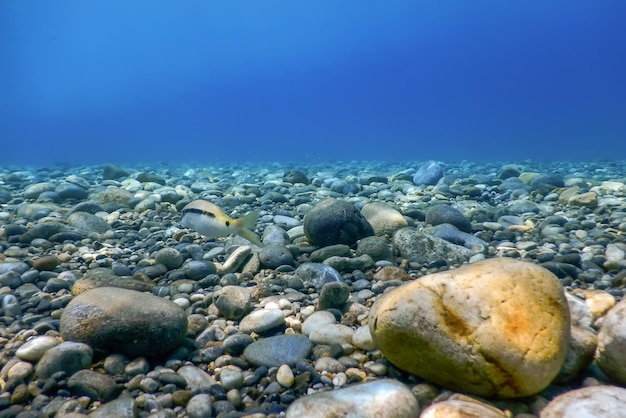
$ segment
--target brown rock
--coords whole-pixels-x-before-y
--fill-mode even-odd
[[[483,261],[457,269],[429,275],[401,286],[382,295],[373,306],[369,320],[370,329],[377,346],[386,357],[399,368],[451,389],[487,397],[524,397],[537,393],[547,386],[558,373],[565,359],[570,329],[570,318],[564,292],[556,277],[547,270],[534,264],[506,258],[497,258]]]
[[[56,256],[52,255],[48,255],[37,258],[33,260],[33,269],[41,271],[50,271],[57,267],[60,263],[60,260]]]

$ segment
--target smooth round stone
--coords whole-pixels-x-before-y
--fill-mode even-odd
[[[626,384],[626,357],[624,353],[626,345],[626,298],[616,305],[604,316],[600,330],[598,334],[598,344],[595,359],[598,366],[607,376],[616,382],[622,384]]]
[[[219,295],[215,301],[215,305],[218,309],[221,315],[228,319],[236,320],[242,318],[251,306],[251,300],[252,296],[250,290],[246,288],[238,286],[224,286]]]
[[[205,261],[193,260],[184,264],[182,268],[184,273],[189,279],[194,280],[200,280],[207,276],[211,274],[216,274],[217,270],[216,266],[213,263]]]
[[[330,198],[320,202],[306,214],[303,222],[304,228],[304,232],[307,238],[313,244],[321,247],[336,244],[345,244],[350,245],[355,244],[358,240],[367,236],[374,235],[374,230],[367,220],[352,203]]]
[[[362,238],[357,245],[356,256],[358,257],[367,254],[375,261],[386,260],[393,260],[393,252],[386,238],[377,236],[376,236]]]
[[[392,246],[397,249],[401,256],[413,262],[424,264],[429,264],[438,261],[444,261],[449,265],[454,265],[461,264],[468,261],[473,254],[471,250],[459,245],[454,244],[442,239],[411,228],[403,228],[395,232],[392,238]]]
[[[420,412],[419,404],[410,389],[400,382],[389,379],[366,382],[330,391],[317,393],[296,399],[289,407],[286,412],[286,418],[322,418],[334,416],[368,418],[391,417],[418,417]]]
[[[17,379],[18,381],[22,381],[26,379],[34,370],[33,366],[30,362],[22,361],[18,361],[13,364],[10,368],[7,373],[7,377],[10,379]]]
[[[383,202],[372,202],[367,204],[361,209],[361,213],[371,225],[376,236],[391,236],[395,230],[409,226],[403,215],[398,210],[392,206]]]
[[[67,384],[70,391],[76,395],[81,396],[87,396],[91,399],[107,402],[112,400],[118,396],[122,389],[122,387],[116,384],[115,379],[111,376],[90,370],[80,370],[69,377]]]
[[[88,415],[91,418],[109,418],[113,417],[120,418],[137,418],[137,408],[134,400],[130,397],[121,397],[111,401],[102,405]]]
[[[310,341],[314,344],[324,344],[329,345],[334,344],[347,345],[351,345],[354,333],[354,330],[350,327],[340,324],[328,324],[328,325],[314,329],[309,336]]]
[[[558,396],[547,404],[540,414],[540,418],[589,418],[593,417],[612,418],[622,418],[626,409],[626,389],[620,387],[599,385],[587,387],[570,391]]]
[[[51,377],[55,372],[63,371],[69,376],[80,370],[90,368],[93,357],[93,350],[89,345],[77,342],[65,341],[47,350],[36,365],[36,374],[39,378],[44,379]]]
[[[259,252],[259,257],[262,267],[273,269],[283,265],[294,265],[295,261],[291,252],[283,243],[271,243],[261,248]]]
[[[433,404],[421,412],[420,418],[467,418],[471,417],[490,418],[506,418],[509,416],[502,411],[490,405],[475,400],[453,399],[443,401]]]
[[[435,205],[426,212],[426,223],[434,226],[442,224],[450,224],[464,232],[470,233],[472,229],[470,221],[457,209],[451,206],[443,204]]]
[[[242,354],[245,348],[254,341],[248,334],[239,333],[237,334],[230,335],[223,340],[222,345],[223,348],[227,353],[238,356],[238,355]]]
[[[316,311],[307,318],[302,325],[302,330],[303,334],[309,336],[313,331],[318,329],[322,329],[327,326],[332,324],[336,324],[337,321],[335,317],[331,312],[327,311]]]
[[[13,295],[9,294],[2,297],[2,310],[6,316],[12,317],[16,317],[22,314],[22,309],[18,299]]]
[[[336,359],[332,357],[323,357],[318,359],[315,363],[314,368],[316,371],[321,372],[326,371],[332,373],[344,372],[346,369],[344,365]]]
[[[317,263],[303,263],[294,272],[295,277],[301,280],[305,287],[312,287],[319,290],[327,283],[342,281],[342,276],[332,267],[325,264]]]
[[[177,249],[173,248],[166,247],[161,249],[156,252],[154,256],[156,263],[165,265],[168,270],[177,269],[182,265],[184,260],[182,255]]]
[[[386,358],[399,368],[450,389],[486,397],[514,398],[533,395],[545,388],[557,375],[565,360],[570,336],[570,315],[563,289],[556,277],[545,269],[532,263],[506,258],[495,258],[451,270],[425,276],[383,294],[375,303],[370,311],[369,324],[374,341]]]
[[[124,277],[114,274],[113,271],[107,268],[97,268],[87,272],[84,276],[76,281],[72,287],[72,294],[77,295],[91,289],[103,287],[116,287],[140,291],[151,291],[155,284],[151,280],[145,279],[145,280],[133,277]]]
[[[90,232],[88,233],[94,232],[102,234],[111,229],[110,225],[103,219],[95,215],[89,213],[81,212],[74,212],[68,216],[67,221],[69,225],[79,230],[79,231]]]
[[[260,339],[247,346],[243,354],[247,361],[256,366],[277,367],[286,364],[293,367],[297,361],[307,357],[311,351],[311,343],[305,335],[299,334],[285,334],[276,336]]]
[[[44,335],[33,338],[18,348],[15,354],[18,358],[35,363],[35,362],[39,361],[46,351],[60,344],[63,340],[59,337],[48,335]]]
[[[201,389],[205,390],[216,384],[216,382],[208,373],[195,366],[188,365],[180,367],[177,371],[177,373],[184,378],[187,383],[189,389],[193,390],[196,389]]]
[[[241,332],[249,334],[253,332],[260,334],[284,325],[285,322],[282,310],[278,309],[263,309],[261,310],[253,311],[242,319],[239,324],[239,329]]]
[[[324,285],[320,292],[318,304],[318,310],[324,310],[330,308],[341,308],[347,301],[350,295],[350,289],[348,285],[343,282],[332,282]]]
[[[352,340],[352,344],[356,347],[366,351],[371,351],[376,349],[376,345],[371,335],[370,329],[368,325],[364,325],[356,329],[353,335]]]
[[[282,364],[279,368],[276,374],[276,380],[282,387],[289,388],[295,383],[295,377],[291,368],[291,367],[286,364]]]
[[[186,406],[186,411],[189,418],[204,418],[213,416],[213,407],[212,403],[211,398],[208,394],[197,394],[192,397],[188,402]]]
[[[420,167],[414,175],[412,179],[414,184],[418,186],[425,185],[435,185],[443,177],[444,173],[443,167],[438,163],[434,161],[428,161]]]
[[[244,379],[243,373],[239,370],[234,369],[230,368],[224,368],[220,371],[219,378],[220,382],[223,388],[227,391],[234,389],[239,389],[243,385]]]
[[[78,341],[88,343],[95,351],[124,354],[131,358],[142,356],[157,356],[168,353],[178,346],[186,336],[187,328],[187,318],[184,310],[176,304],[168,300],[149,294],[126,289],[111,287],[102,287],[86,291],[77,296],[66,306],[61,317],[60,330],[62,338],[67,341]]]
[[[60,264],[60,260],[56,256],[52,255],[45,256],[39,257],[33,260],[33,269],[40,271],[48,271],[52,270]]]

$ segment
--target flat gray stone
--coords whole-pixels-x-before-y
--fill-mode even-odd
[[[246,347],[243,354],[246,359],[252,364],[256,366],[278,367],[285,363],[290,366],[294,366],[298,360],[306,358],[311,353],[311,343],[306,335],[298,334],[285,334],[282,335],[259,339]]]

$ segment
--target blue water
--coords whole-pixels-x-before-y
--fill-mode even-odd
[[[215,162],[219,161],[418,160],[571,159],[626,159],[626,4],[623,0],[477,1],[362,0],[168,1],[31,1],[5,0],[0,3],[0,164],[20,164],[179,161]]]

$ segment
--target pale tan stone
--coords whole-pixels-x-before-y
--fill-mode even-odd
[[[483,418],[509,418],[504,412],[492,406],[475,400],[463,399],[451,399],[437,403],[432,404],[420,414],[420,418],[474,418],[478,417]]]
[[[547,270],[534,264],[506,258],[497,258],[483,261],[457,269],[426,276],[383,294],[373,306],[369,320],[370,329],[377,346],[386,357],[399,368],[451,389],[489,397],[523,397],[537,393],[547,386],[558,373],[565,359],[570,331],[570,319],[566,298],[557,278]]]
[[[622,384],[626,384],[626,355],[624,355],[626,346],[626,299],[621,301],[604,316],[602,326],[598,334],[598,344],[595,356],[595,359],[598,366],[609,378],[618,383]]]
[[[548,403],[540,413],[540,418],[588,418],[592,417],[613,418],[623,418],[626,407],[626,389],[612,386],[603,386],[592,386],[567,392],[558,396]]]
[[[585,193],[575,195],[571,197],[567,200],[568,205],[573,206],[581,206],[583,207],[594,208],[598,206],[598,199],[596,193],[590,191]]]
[[[585,303],[591,311],[595,319],[599,318],[605,315],[610,309],[616,305],[616,301],[614,296],[607,292],[602,290],[584,290],[583,293],[585,296]]]
[[[367,204],[361,209],[361,213],[368,221],[374,230],[376,236],[391,236],[393,232],[408,225],[407,221],[399,211],[393,207],[383,202],[373,202]]]

